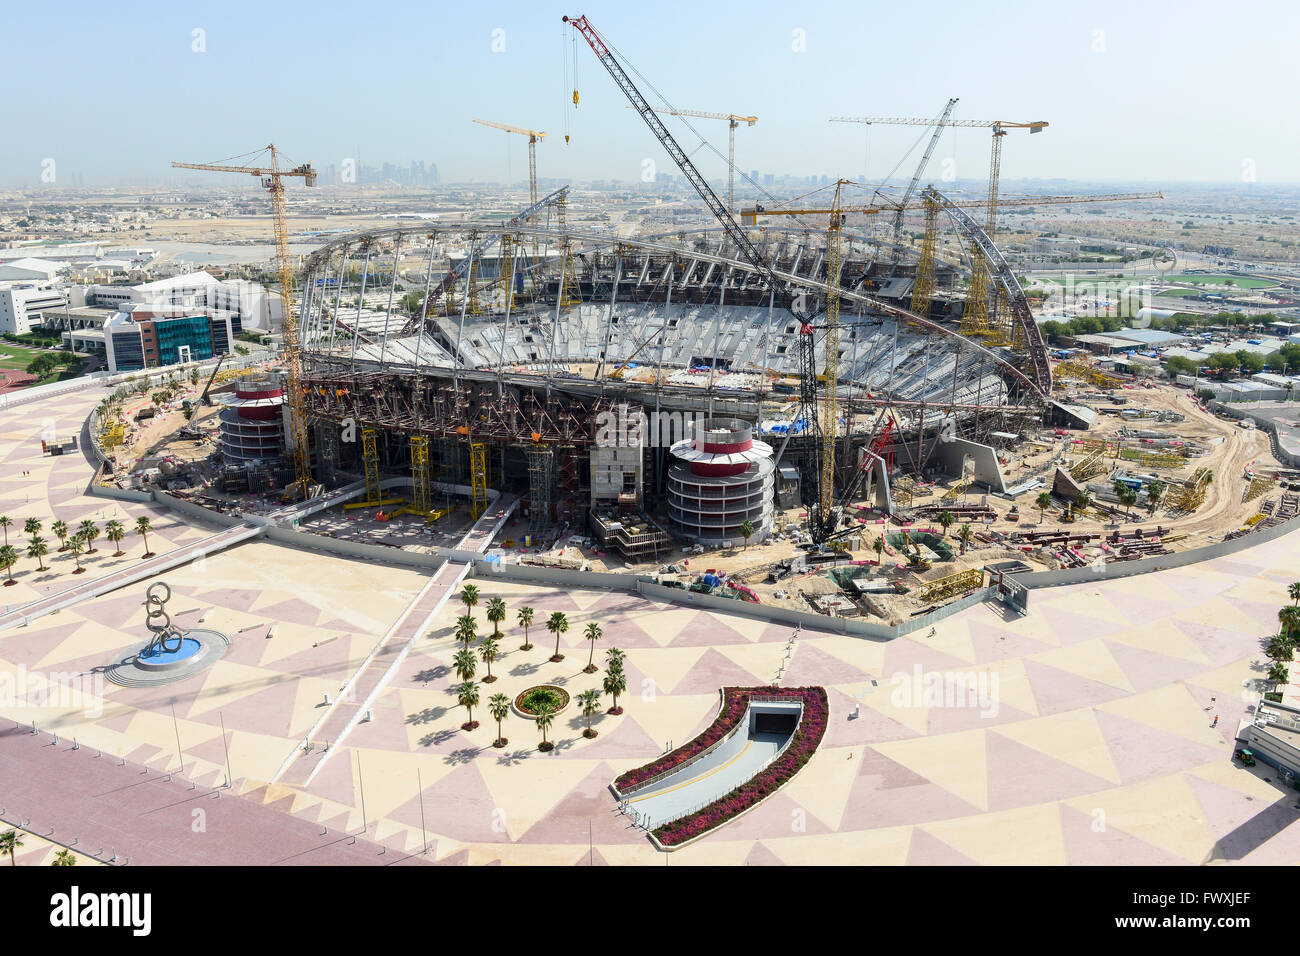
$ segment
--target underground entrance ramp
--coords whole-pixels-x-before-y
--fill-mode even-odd
[[[701,836],[758,804],[792,777],[814,752],[825,731],[826,699],[823,688],[771,688],[723,688],[720,714],[702,735],[651,764],[620,776],[612,785],[622,811],[650,833],[654,843],[669,850]]]

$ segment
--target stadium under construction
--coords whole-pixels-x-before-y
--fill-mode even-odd
[[[1052,405],[1047,354],[1016,279],[979,227],[954,204],[947,204],[998,282],[993,314],[1005,316],[1006,327],[981,336],[963,335],[962,262],[933,262],[924,312],[912,311],[919,285],[917,264],[889,262],[880,239],[846,230],[836,354],[828,362],[824,316],[829,266],[824,232],[762,229],[761,249],[772,265],[769,275],[735,255],[728,238],[712,230],[647,239],[619,238],[567,229],[563,189],[504,223],[468,223],[443,231],[408,225],[341,238],[311,255],[304,264],[299,329],[313,471],[324,482],[409,475],[416,490],[434,481],[467,487],[473,498],[491,486],[522,496],[534,522],[582,525],[586,515],[639,514],[683,537],[701,537],[677,519],[669,488],[672,443],[691,436],[689,424],[718,418],[745,421],[773,448],[778,481],[769,484],[785,504],[807,500],[808,475],[820,468],[820,436],[834,434],[834,484],[888,508],[890,479],[900,474],[969,472],[996,491],[1004,490],[990,436],[1030,436],[1067,408]],[[801,401],[801,336],[812,336],[820,402],[812,415]],[[829,430],[822,398],[830,375],[836,378],[839,419]]]

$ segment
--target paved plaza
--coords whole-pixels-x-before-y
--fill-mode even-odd
[[[703,730],[717,713],[720,685],[771,684],[787,654],[791,627],[605,590],[557,590],[480,577],[479,634],[490,633],[483,606],[498,595],[509,605],[494,683],[480,686],[479,728],[467,733],[451,667],[458,600],[443,603],[423,633],[403,631],[428,615],[451,567],[428,590],[429,574],[251,540],[161,575],[175,592],[169,607],[177,624],[219,629],[233,640],[227,656],[199,676],[163,688],[127,688],[93,680],[97,669],[145,641],[144,581],[0,633],[0,675],[86,677],[94,687],[94,705],[0,701],[0,805],[16,820],[5,782],[12,767],[24,768],[21,815],[34,818],[41,792],[61,793],[62,762],[95,780],[92,750],[105,755],[93,813],[101,829],[116,819],[128,844],[148,806],[113,794],[122,764],[213,789],[234,778],[218,801],[270,808],[284,821],[284,853],[272,846],[265,862],[288,860],[295,840],[361,837],[348,851],[447,863],[652,864],[908,863],[1172,864],[1300,862],[1297,793],[1283,790],[1268,767],[1242,768],[1231,760],[1234,732],[1257,698],[1245,685],[1265,675],[1261,638],[1275,630],[1288,583],[1300,577],[1300,531],[1222,559],[1145,576],[1031,592],[1031,614],[1013,618],[1000,605],[978,605],[912,636],[881,642],[805,630],[795,643],[782,683],[826,687],[831,721],[820,751],[790,784],[745,817],[667,857],[618,813],[607,783]],[[0,512],[14,519],[9,538],[21,544],[24,518],[76,520],[152,517],[151,551],[183,547],[212,533],[164,509],[88,497],[89,465],[83,456],[42,457],[40,430],[75,431],[100,396],[87,391],[8,411],[0,419]],[[542,755],[536,726],[513,715],[504,724],[508,747],[495,750],[487,697],[552,682],[575,694],[600,684],[601,674],[586,675],[588,621],[604,628],[595,659],[611,646],[626,651],[628,683],[622,716],[596,715],[594,740],[581,736],[585,721],[572,705],[551,728],[556,750]],[[51,550],[44,575],[24,556],[0,601],[16,606],[72,585],[72,557]],[[338,694],[391,630],[406,651],[367,671],[363,694],[337,703]],[[71,800],[51,800],[33,829],[75,834],[87,811]],[[140,561],[143,547],[131,534],[121,559],[101,536],[85,577]],[[569,616],[562,664],[549,663],[555,640],[542,625],[556,609]],[[532,650],[524,653],[515,611],[533,606]],[[165,848],[171,859],[207,860],[178,834]],[[17,862],[41,862],[47,850],[33,837]],[[258,824],[258,840],[274,845],[277,828]],[[949,675],[946,693],[934,693],[935,675]],[[59,736],[37,759],[21,755]],[[117,852],[147,859],[145,845]]]

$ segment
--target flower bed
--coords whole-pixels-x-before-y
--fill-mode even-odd
[[[635,776],[642,781],[660,774],[688,760],[723,738],[738,726],[751,701],[780,698],[800,698],[803,703],[803,712],[794,734],[779,757],[761,772],[725,796],[693,813],[658,827],[652,833],[663,847],[673,847],[699,837],[753,807],[780,788],[808,762],[824,737],[828,721],[828,700],[822,687],[787,688],[760,687],[756,688],[723,688],[724,702],[718,717],[703,734],[655,763],[625,774],[616,781],[616,787],[635,786],[624,778]],[[671,765],[667,762],[681,754]]]
[[[513,708],[517,714],[528,719],[536,718],[536,713],[524,705],[525,701],[531,693],[541,690],[551,691],[558,699],[558,704],[555,711],[557,715],[565,710],[570,702],[570,695],[563,688],[550,684],[530,686],[514,698]]]

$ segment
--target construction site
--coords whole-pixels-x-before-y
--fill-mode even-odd
[[[1003,141],[1010,132],[1039,133],[1047,122],[951,120],[955,99],[930,118],[836,117],[842,121],[928,127],[928,144],[906,190],[875,190],[870,204],[855,204],[846,179],[825,190],[822,205],[759,204],[743,209],[718,195],[669,131],[659,113],[728,119],[732,132],[747,117],[653,109],[585,18],[572,24],[712,213],[712,223],[663,235],[619,236],[569,226],[569,187],[538,196],[536,148],[544,132],[476,119],[529,140],[530,204],[508,219],[493,215],[443,228],[410,223],[339,237],[296,264],[287,255],[285,181],[316,182],[311,164],[283,170],[273,146],[270,166],[173,165],[259,176],[271,196],[285,309],[282,362],[271,379],[225,374],[212,393],[221,414],[175,417],[172,439],[214,443],[194,494],[207,506],[257,511],[363,482],[352,500],[304,520],[303,529],[408,547],[453,543],[499,493],[520,498],[518,515],[493,544],[508,560],[655,575],[671,586],[841,616],[870,615],[894,623],[982,587],[986,567],[1009,572],[1132,560],[1261,528],[1296,514],[1297,497],[1264,440],[1209,413],[1186,391],[1102,372],[1084,361],[1053,362],[1020,281],[996,245],[999,207],[1159,199],[1159,193],[1019,197],[998,195]],[[924,183],[929,159],[944,128],[965,125],[992,131],[987,196],[954,199]],[[155,425],[129,450],[167,456]],[[909,214],[924,222],[918,239],[902,228]],[[102,427],[121,431],[121,413]]]

